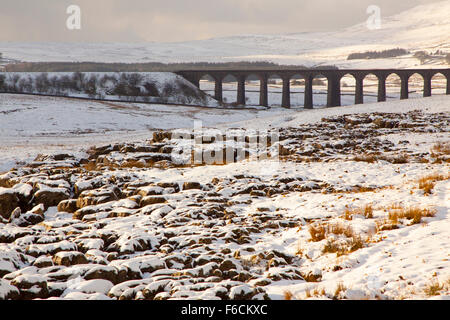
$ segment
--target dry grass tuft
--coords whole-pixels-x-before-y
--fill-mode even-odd
[[[337,300],[338,299],[342,298],[341,296],[347,289],[343,283],[341,282],[339,283],[338,283],[337,287],[336,287],[333,299]]]
[[[377,221],[377,227],[378,231],[382,231],[389,230],[398,229],[398,224],[400,224],[402,219],[411,220],[410,225],[412,225],[420,223],[424,217],[434,217],[437,212],[435,208],[426,208],[412,207],[406,208],[401,205],[397,204],[393,204],[384,210],[388,212],[387,218],[381,221]]]
[[[372,192],[376,192],[378,190],[384,189],[382,188],[378,188],[378,189],[374,187],[368,187],[362,186],[360,187],[354,188],[352,191],[352,193],[361,193]]]
[[[409,158],[408,154],[404,153],[400,153],[402,154],[396,154],[388,156],[386,156],[378,154],[368,154],[356,155],[353,159],[353,161],[362,162],[373,163],[377,161],[382,160],[387,161],[393,164],[405,164],[409,162]]]
[[[355,235],[350,238],[348,238],[344,241],[339,241],[335,239],[329,239],[325,245],[322,250],[323,253],[336,253],[337,257],[351,253],[360,249],[364,247],[365,241],[359,236]]]
[[[327,235],[333,234],[336,235],[342,235],[348,238],[354,237],[355,235],[353,230],[350,226],[346,226],[341,223],[335,223],[331,224],[327,223],[317,223],[309,225],[309,232],[311,236],[311,241],[316,242],[326,239]]]
[[[378,159],[377,155],[373,154],[365,154],[363,155],[358,155],[353,158],[353,161],[359,162],[363,162],[372,163],[376,162]]]
[[[297,245],[297,249],[295,255],[301,257],[303,257],[304,253],[304,250],[301,245],[300,242]]]
[[[317,293],[318,295],[322,296],[326,296],[326,292],[324,288],[321,289],[317,288],[316,287]],[[315,290],[314,292],[316,292]]]
[[[419,188],[419,189],[423,190],[424,194],[425,195],[431,195],[437,181],[442,181],[447,179],[450,177],[440,174],[436,173],[434,174],[428,175],[423,177],[418,180]]]
[[[341,223],[335,223],[331,224],[323,223],[317,223],[309,225],[309,232],[311,236],[311,241],[316,242],[328,239],[322,250],[323,253],[335,253],[339,256],[351,253],[364,247],[365,243],[370,241],[371,239],[363,240],[361,236],[355,234],[354,230],[350,226],[346,226]],[[336,236],[342,236],[336,240]],[[331,235],[333,237],[327,237]]]
[[[305,298],[307,299],[312,297],[311,289],[309,287],[305,289]]]
[[[351,189],[343,191],[344,190],[336,190],[332,191],[331,193],[335,194],[345,194],[366,193],[371,192],[377,192],[386,189],[391,188],[391,186],[378,187],[362,186],[353,186]],[[331,192],[329,192],[325,190],[323,193],[326,194],[330,193]]]
[[[441,284],[438,280],[434,279],[432,282],[425,287],[424,291],[427,296],[436,296],[440,295],[440,290],[441,292],[444,288],[444,284]]]
[[[431,209],[423,208],[423,209],[416,207],[411,207],[409,208],[404,208],[395,212],[393,212],[393,214],[397,214],[397,219],[405,219],[412,220],[411,225],[420,223],[423,217],[433,217],[437,214],[435,209]]]
[[[431,194],[433,189],[434,189],[435,183],[431,181],[423,179],[424,180],[420,179],[422,180],[419,180],[419,189],[422,189],[424,193],[424,195],[429,195]]]
[[[397,212],[389,212],[388,214],[388,218],[390,222],[391,220],[392,225],[398,225],[399,221],[399,216]]]
[[[350,208],[346,208],[346,211],[345,209],[343,217],[344,219],[349,221],[353,219],[353,214],[354,214],[352,210]]]
[[[373,206],[370,204],[368,204],[362,207],[352,209],[348,208],[345,210],[343,218],[346,220],[352,220],[354,214],[355,215],[363,215],[366,219],[370,219],[373,218]]]
[[[389,162],[392,164],[405,164],[409,162],[409,158],[408,154],[404,153],[403,154],[399,154],[390,156],[384,156],[379,158],[380,160],[384,160]]]
[[[321,297],[326,296],[326,292],[324,288],[315,287],[312,291],[312,293],[310,288],[307,288],[305,292],[306,292],[306,296],[309,298],[314,297]]]
[[[370,219],[373,218],[373,209],[372,205],[369,204],[364,206],[362,214],[364,215],[366,219]]]
[[[384,219],[385,220],[377,221],[376,223],[377,227],[376,228],[377,232],[384,231],[388,231],[395,230],[399,228],[398,224],[398,220],[397,222],[392,222],[392,220]]]
[[[82,166],[83,169],[87,171],[95,171],[97,170],[97,166],[95,162],[93,161],[91,161],[87,163]]]
[[[328,228],[327,233],[330,233],[336,235],[343,235],[349,238],[354,236],[354,232],[352,228],[349,226],[344,226],[344,225],[340,223],[335,223],[337,224],[328,225]]]
[[[309,225],[308,230],[311,236],[311,239],[313,242],[317,242],[322,240],[325,239],[326,235],[326,227],[324,224],[320,223],[316,224],[313,224]]]
[[[386,208],[386,209],[391,210],[398,210],[403,209],[403,205],[400,203],[393,203]]]
[[[450,142],[439,142],[434,145],[433,146],[431,149],[433,155],[437,154],[450,155]]]
[[[394,230],[399,228],[399,225],[404,224],[404,220],[408,220],[409,224],[407,225],[412,225],[421,223],[424,217],[434,217],[437,212],[435,208],[430,208],[410,207],[406,208],[399,204],[396,203],[384,208],[383,208],[387,213],[387,218],[376,221],[377,232],[384,231]]]
[[[327,294],[324,288],[315,287],[314,289],[307,287],[305,290],[305,298],[319,297],[323,297],[327,296]]]
[[[284,300],[288,300],[289,301],[294,299],[295,298],[293,293],[291,291],[287,290],[283,292]]]

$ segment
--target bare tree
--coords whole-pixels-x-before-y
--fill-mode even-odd
[[[74,72],[72,75],[72,80],[75,82],[76,86],[76,90],[82,91],[81,90],[83,87],[85,79],[85,74],[84,74],[80,72]]]
[[[0,91],[4,92],[5,91],[6,91],[5,75],[1,74],[0,75]]]
[[[18,92],[18,83],[20,79],[20,75],[16,74],[13,75],[8,77],[9,86],[8,91],[13,92]]]
[[[49,92],[50,82],[48,78],[48,74],[46,73],[40,73],[35,79],[35,84],[36,90],[40,93],[47,93]]]
[[[90,96],[91,98],[96,96],[97,94],[97,76],[93,74],[92,74],[88,80],[84,83],[84,92]]]

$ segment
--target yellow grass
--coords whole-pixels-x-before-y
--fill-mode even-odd
[[[450,142],[437,142],[431,149],[431,150],[433,154],[438,153],[436,154],[450,155]]]
[[[343,283],[338,283],[338,284],[335,291],[334,296],[333,298],[335,299],[339,299],[341,295],[341,293],[345,292],[347,288],[345,286]]]
[[[419,189],[423,190],[424,194],[424,195],[428,195],[432,194],[432,192],[435,186],[436,182],[446,180],[450,177],[450,176],[437,173],[435,173],[420,178],[418,181],[418,185]]]
[[[434,279],[425,287],[424,291],[427,296],[435,296],[440,295],[440,290],[441,292],[444,288],[444,284],[441,284],[438,280]]]
[[[344,216],[343,216],[345,220],[352,220],[353,215],[362,215],[366,218],[369,219],[373,218],[373,206],[370,204],[368,204],[362,207],[352,208],[353,209],[347,208],[344,212]]]
[[[284,300],[292,300],[294,299],[294,295],[291,291],[287,290],[283,292]]]

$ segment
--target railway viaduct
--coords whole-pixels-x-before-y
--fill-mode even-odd
[[[341,79],[347,75],[353,76],[356,82],[355,91],[355,104],[362,104],[364,99],[363,90],[364,82],[364,78],[369,75],[373,75],[377,77],[378,81],[378,102],[386,101],[386,80],[390,74],[397,74],[401,80],[401,99],[408,99],[409,90],[408,87],[408,81],[411,76],[415,74],[421,75],[423,79],[423,91],[424,97],[431,96],[431,80],[435,74],[442,74],[446,79],[446,94],[450,95],[450,69],[310,69],[288,70],[189,70],[175,72],[199,87],[200,81],[205,75],[215,80],[215,99],[221,102],[223,101],[223,95],[222,84],[224,79],[230,75],[234,76],[237,80],[237,105],[245,105],[246,100],[245,83],[250,76],[256,76],[260,81],[260,99],[259,104],[263,106],[268,106],[268,79],[272,76],[277,76],[282,79],[283,83],[282,98],[282,107],[291,108],[290,95],[290,84],[292,79],[299,76],[304,79],[305,83],[304,108],[313,108],[313,79],[318,76],[326,78],[328,83],[327,94],[327,106],[341,106]]]

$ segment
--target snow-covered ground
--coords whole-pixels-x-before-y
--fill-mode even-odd
[[[0,50],[6,58],[32,62],[47,61],[86,61],[109,62],[155,62],[242,61],[271,61],[282,64],[300,64],[308,66],[335,65],[344,68],[381,68],[442,67],[446,62],[434,59],[421,67],[419,60],[410,55],[397,58],[369,60],[347,60],[347,56],[351,53],[373,50],[379,51],[398,47],[413,51],[425,50],[433,53],[439,50],[449,53],[450,49],[449,35],[450,31],[450,0],[418,6],[391,17],[382,17],[381,29],[369,30],[365,22],[342,30],[331,32],[298,33],[275,35],[245,35],[196,41],[172,43],[30,43],[5,42],[0,43]]]
[[[444,96],[314,110],[272,108],[268,110],[229,110],[125,104],[115,105],[58,98],[0,95],[7,112],[1,115],[1,138],[6,144],[4,155],[13,158],[16,144],[40,146],[42,156],[29,164],[0,176],[0,208],[5,219],[0,224],[0,297],[87,299],[233,299],[294,298],[381,299],[450,298],[450,232],[449,132],[450,96]],[[249,130],[278,129],[282,152],[281,162],[250,159],[222,165],[179,166],[172,162],[170,152],[188,141],[168,138],[157,134],[148,142],[154,129],[193,128],[193,120],[202,120],[205,127],[222,129],[241,128]],[[7,222],[14,200],[19,207]],[[423,217],[406,213],[414,207]],[[222,148],[217,141],[205,146]],[[427,188],[418,182],[426,176]],[[86,150],[94,142],[98,148]]]
[[[277,108],[267,110],[247,109],[216,109],[175,105],[166,105],[93,101],[58,97],[51,97],[11,94],[0,94],[0,171],[8,170],[19,162],[34,159],[39,153],[46,152],[87,148],[88,146],[114,142],[133,141],[149,138],[155,130],[184,128],[193,127],[193,120],[201,120],[205,126],[212,126],[225,122],[233,122],[264,117],[270,115],[285,114],[292,112],[285,109]]]
[[[52,97],[12,94],[0,94],[0,171],[7,170],[24,161],[30,161],[43,152],[59,152],[63,150],[83,149],[90,146],[114,142],[135,141],[148,138],[154,131],[161,130],[193,127],[194,120],[199,120],[208,127],[248,120],[258,123],[263,119],[281,115],[286,116],[295,115],[304,110],[300,107],[294,107],[290,110],[278,107],[281,103],[281,87],[276,85],[269,86],[269,101],[273,108],[268,109],[251,108],[259,103],[259,88],[248,84],[246,88],[249,107],[241,109],[214,109],[184,106],[156,105],[133,103],[107,102],[83,100],[60,97]],[[314,95],[315,106],[319,108],[326,106],[326,89],[319,86]],[[399,92],[388,92],[388,102],[395,101],[401,105],[410,105],[421,104],[422,99],[417,100],[399,101]],[[224,84],[224,96],[228,102],[236,101],[236,86]],[[303,105],[303,90],[294,88],[290,98],[293,106]],[[369,91],[365,97],[366,105],[356,106],[357,110],[367,110],[376,100],[376,94]],[[342,105],[353,105],[354,95],[342,96]],[[200,85],[206,92],[214,87],[209,83]],[[378,104],[385,110],[392,108],[390,103]],[[445,99],[447,98],[438,96],[430,99]],[[439,93],[436,89],[432,94]],[[414,99],[414,94],[409,95]]]

